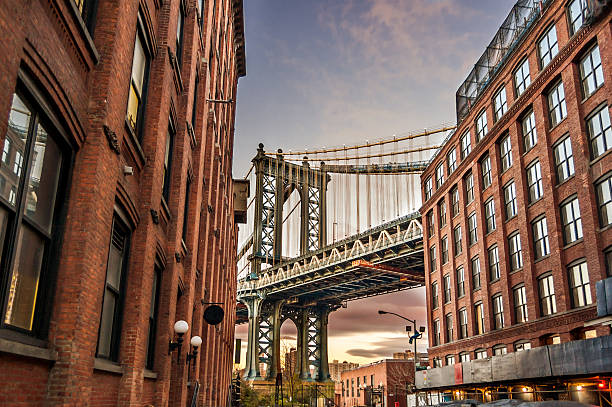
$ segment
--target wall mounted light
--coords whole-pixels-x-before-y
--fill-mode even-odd
[[[198,349],[201,345],[202,344],[202,340],[200,336],[193,336],[190,341],[191,347],[192,347],[192,351],[191,352],[187,354],[186,359],[188,365],[189,365],[191,360],[195,359],[197,357]]]
[[[189,326],[187,322],[183,320],[178,320],[174,325],[174,332],[176,333],[177,339],[176,341],[169,341],[169,355],[176,349],[178,349],[177,356],[177,361],[180,360],[180,352],[182,345],[183,339],[183,335],[189,330]]]

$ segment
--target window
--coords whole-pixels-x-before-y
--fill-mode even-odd
[[[459,322],[460,332],[459,330],[460,339],[463,339],[468,337],[468,327],[467,312],[465,308],[463,308],[459,310]]]
[[[438,203],[439,216],[440,220],[440,226],[441,228],[445,226],[447,221],[446,216],[446,204],[443,197],[443,199]]]
[[[537,135],[535,117],[534,112],[530,111],[527,115],[524,116],[521,122],[525,152],[531,150],[537,143]]]
[[[587,119],[587,129],[589,136],[591,147],[591,153],[594,160],[612,147],[612,131],[610,123],[609,112],[606,104],[593,114]]]
[[[475,257],[471,259],[472,286],[474,290],[481,288],[480,268],[480,264],[479,257]]]
[[[470,356],[469,352],[462,352],[459,354],[460,362],[469,362],[470,360]]]
[[[505,211],[506,219],[510,219],[517,215],[517,211],[516,190],[514,181],[512,181],[505,186],[504,185],[503,191],[504,195]]]
[[[458,227],[455,227],[453,232],[454,242],[454,254],[455,256],[459,255],[462,251],[462,237],[461,226],[456,226]]]
[[[456,149],[454,145],[447,155],[447,160],[448,172],[449,176],[455,171],[457,162],[456,151]]]
[[[572,307],[576,308],[592,304],[589,276],[586,261],[583,261],[568,268],[569,274],[569,284],[572,296]]]
[[[491,169],[490,157],[491,156],[487,155],[480,161],[482,177],[483,185],[483,189],[485,189],[492,184]]]
[[[568,244],[583,238],[581,215],[577,197],[574,197],[561,205],[561,217],[563,228],[564,243]]]
[[[506,112],[507,110],[507,103],[506,90],[504,85],[495,93],[493,100],[494,108],[494,118],[496,123]]]
[[[495,210],[494,202],[493,198],[491,198],[486,202],[485,203],[485,211],[486,229],[486,233],[490,233],[496,229]]]
[[[425,200],[431,199],[433,187],[432,185],[432,181],[431,177],[428,177],[425,182]]]
[[[462,267],[458,267],[456,271],[457,289],[457,296],[462,298],[465,294],[465,275],[464,268]]]
[[[528,322],[528,315],[526,295],[526,291],[524,285],[513,288],[514,304],[515,322],[519,323]]]
[[[192,106],[192,112],[191,125],[195,133],[198,114],[197,116],[197,102],[198,98],[199,82],[199,76],[196,71],[194,86],[194,90]]]
[[[472,172],[470,171],[465,177],[464,179],[466,192],[466,197],[467,203],[473,202],[474,198],[474,181]]]
[[[156,338],[156,329],[158,310],[162,269],[156,264],[153,272],[152,287],[150,305],[149,314],[148,335],[147,339],[146,368],[152,370],[154,367],[154,361]]]
[[[484,319],[484,311],[482,302],[480,302],[474,305],[475,314],[474,312],[475,320],[475,334],[477,335],[484,334],[485,330]]]
[[[169,201],[169,196],[171,177],[171,169],[173,153],[174,139],[175,131],[173,122],[170,120],[168,128],[166,135],[166,140],[164,160],[164,164],[162,176],[162,196],[168,204]]]
[[[575,172],[571,140],[568,134],[564,139],[557,143],[553,148],[556,171],[556,177],[559,184],[563,182],[575,174]]]
[[[476,141],[478,142],[484,138],[488,132],[487,125],[486,111],[484,109],[478,116],[476,119]]]
[[[552,274],[549,273],[542,276],[538,280],[539,291],[540,305],[541,315],[546,316],[554,314],[557,312],[555,294]]]
[[[491,281],[499,280],[500,276],[499,257],[498,250],[498,246],[493,246],[488,249],[489,271]]]
[[[442,367],[442,362],[440,358],[438,357],[434,357],[433,360],[433,367],[436,368]]]
[[[531,349],[531,345],[530,341],[526,340],[520,340],[522,341],[517,341],[514,345],[515,351],[520,351],[529,350]]]
[[[47,118],[22,95],[15,93],[12,98],[3,150],[8,152],[0,163],[0,255],[2,262],[0,272],[0,326],[17,330],[36,337],[45,337],[45,307],[52,285],[52,264],[56,263],[58,249],[56,243],[61,236],[62,231],[58,217],[58,207],[64,204],[64,195],[71,153],[63,139],[53,128],[47,126]],[[18,161],[20,168],[13,172]]]
[[[183,242],[187,242],[187,238],[189,211],[189,202],[191,183],[191,178],[188,176],[186,180],[185,195],[183,219],[182,238]]]
[[[529,203],[532,203],[542,198],[543,194],[542,176],[540,162],[536,161],[527,168],[527,178],[529,198]]]
[[[485,349],[476,349],[475,352],[475,359],[486,359],[487,357],[487,353]]]
[[[360,377],[357,377],[356,390],[357,388],[357,397],[360,397]]]
[[[127,260],[129,248],[130,231],[117,214],[114,216],[112,228],[110,247],[108,257],[105,288],[104,292],[96,356],[102,358],[109,359],[114,361],[118,361],[122,313],[122,309],[125,297],[125,284],[127,269]]]
[[[470,246],[474,244],[478,241],[477,230],[477,225],[476,214],[474,211],[473,213],[469,215],[468,219],[469,237],[469,244]]]
[[[520,234],[517,232],[513,233],[508,239],[510,260],[510,265],[511,271],[515,271],[521,269],[523,266],[522,252],[521,247]]]
[[[551,90],[548,94],[548,104],[551,127],[554,127],[558,124],[567,116],[567,112],[564,91],[563,82],[559,81]]]
[[[536,260],[548,255],[550,253],[550,249],[547,228],[547,222],[546,217],[542,217],[532,223],[533,238],[534,242],[535,254],[535,258]]]
[[[610,247],[605,250],[605,260],[606,266],[607,276],[612,277],[612,247]]]
[[[447,366],[451,366],[455,364],[455,356],[453,355],[446,355],[445,358],[446,364]]]
[[[435,223],[433,214],[433,210],[431,210],[427,213],[426,218],[428,230],[428,236],[430,237],[434,235],[435,233]]]
[[[435,245],[434,245],[430,247],[430,272],[434,272],[436,269],[436,249]]]
[[[586,98],[595,92],[604,83],[604,79],[600,53],[598,45],[596,45],[590,49],[586,55],[581,60],[579,65],[583,96]]]
[[[441,248],[442,264],[446,264],[448,261],[448,241],[447,236],[444,236],[441,240]]]
[[[514,81],[517,98],[523,93],[530,84],[530,73],[528,60],[526,57],[514,73]]]
[[[432,338],[433,346],[438,346],[440,343],[440,322],[437,318],[433,323],[433,333]]]
[[[612,223],[612,174],[609,174],[605,179],[601,181],[596,184],[597,198],[599,212],[600,224],[602,228]]]
[[[436,178],[436,187],[437,189],[441,187],[441,186],[444,182],[444,172],[443,163],[440,163],[436,168],[435,172]]]
[[[444,286],[443,287],[444,290],[443,295],[444,302],[445,304],[450,302],[451,300],[451,290],[450,286],[451,286],[450,276],[451,275],[447,274],[443,277],[443,282]]]
[[[445,344],[453,341],[453,318],[451,313],[450,313],[445,316],[446,332]]]
[[[469,154],[471,151],[471,147],[470,132],[466,131],[460,138],[461,158],[462,160],[466,158]]]
[[[549,64],[552,59],[557,55],[558,51],[558,44],[557,39],[556,28],[553,24],[548,30],[541,38],[538,42],[538,48],[540,61],[540,65],[542,69]]]
[[[460,204],[459,192],[457,187],[455,186],[451,191],[451,195],[452,215],[453,217],[459,214]]]
[[[587,12],[587,0],[573,0],[568,6],[568,14],[570,25],[570,34],[573,35],[581,28],[584,23]]]
[[[493,349],[493,356],[497,356],[506,355],[507,353],[507,348],[505,345],[501,344],[493,346],[492,351]]]
[[[141,131],[144,113],[144,108],[146,96],[146,89],[149,73],[150,55],[145,48],[144,26],[139,15],[138,20],[139,22],[135,40],[131,77],[130,88],[127,107],[127,122],[133,132],[137,134],[139,141],[142,138]]]
[[[505,134],[507,135],[500,141],[499,146],[500,150],[501,162],[502,172],[505,171],[512,166],[513,161],[512,154],[511,142],[509,134]]]
[[[494,325],[494,329],[501,329],[504,327],[503,304],[503,302],[501,294],[497,294],[492,297],[493,309]]]
[[[198,0],[198,13],[200,28],[202,28],[203,24],[203,20],[204,4],[204,0]]]
[[[431,285],[432,308],[432,309],[436,309],[438,306],[438,286],[437,282],[433,282]]]
[[[184,13],[182,5],[180,5],[179,10],[177,22],[176,43],[176,56],[179,67],[182,65],[183,37],[184,37],[183,33],[184,23]]]

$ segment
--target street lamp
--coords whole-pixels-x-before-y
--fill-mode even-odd
[[[171,340],[169,343],[169,355],[176,349],[178,348],[177,356],[177,360],[180,360],[180,350],[182,346],[183,340],[183,335],[188,331],[189,327],[188,323],[183,320],[178,320],[174,325],[174,331],[177,336],[177,341],[175,342]]]
[[[388,314],[396,316],[412,324],[414,328],[414,335],[410,338],[409,342],[412,343],[414,339],[414,344],[414,376],[413,380],[416,387],[417,358],[417,340],[425,330],[425,327],[421,326],[420,325],[418,333],[417,331],[417,325],[416,320],[413,320],[393,312],[389,312],[381,310],[378,310],[378,314],[383,315]],[[411,333],[411,326],[406,326],[406,331]]]

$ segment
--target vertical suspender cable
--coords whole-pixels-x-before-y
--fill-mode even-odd
[[[370,168],[370,157],[369,159],[370,152],[370,148],[367,140],[366,142],[367,146],[367,153],[368,159],[367,157],[366,186],[366,199],[367,221],[368,229],[372,227],[371,210],[372,203],[371,200],[371,194],[370,185],[371,181]]]

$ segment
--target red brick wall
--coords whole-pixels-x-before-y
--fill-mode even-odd
[[[596,316],[594,305],[573,311],[567,276],[567,265],[580,258],[586,258],[589,273],[591,294],[595,300],[595,282],[607,276],[603,252],[612,242],[612,232],[608,229],[600,230],[594,182],[612,167],[612,155],[606,153],[595,162],[591,162],[585,119],[595,108],[610,98],[612,78],[610,12],[593,26],[585,28],[570,39],[564,1],[553,1],[473,106],[468,116],[459,124],[456,132],[440,151],[422,176],[423,183],[430,176],[434,179],[435,166],[444,161],[450,148],[457,148],[458,162],[460,155],[459,137],[468,129],[471,134],[472,151],[450,176],[445,165],[446,181],[421,208],[422,215],[433,209],[435,216],[435,235],[429,236],[426,226],[424,237],[430,350],[429,359],[454,354],[457,361],[459,351],[469,351],[474,359],[474,349],[484,347],[491,356],[491,346],[506,343],[509,352],[513,350],[512,344],[519,339],[530,340],[533,346],[540,345],[545,335],[558,334],[562,341],[571,340],[570,332]],[[598,42],[603,63],[604,85],[586,100],[582,99],[577,61],[594,41]],[[574,193],[578,195],[584,239],[570,245],[564,246],[559,204]],[[552,145],[568,132],[571,138],[576,175],[559,186],[556,181]],[[550,128],[546,96],[547,88],[559,79],[563,80],[568,116],[554,128]],[[543,71],[539,69],[536,42],[553,21],[557,30],[559,54]],[[553,275],[558,314],[542,318],[539,307],[538,276],[550,271]],[[542,215],[546,215],[551,255],[535,262],[531,221]],[[529,205],[527,181],[525,168],[537,157],[541,162],[544,198]],[[538,142],[534,148],[524,153],[520,116],[531,108],[535,113]],[[523,282],[526,289],[529,323],[515,324],[512,287]],[[512,75],[518,64],[527,55],[532,85],[516,100]],[[510,272],[508,236],[516,230],[520,233],[524,266],[520,271]],[[505,221],[503,187],[511,178],[515,181],[518,205],[518,216]],[[506,89],[509,110],[497,123],[493,124],[492,96],[503,84]],[[500,257],[501,279],[491,282],[488,273],[487,248],[497,243]],[[497,143],[507,131],[510,136],[514,164],[502,174],[500,151]],[[494,332],[491,296],[501,292],[503,300],[505,328]],[[485,236],[484,202],[492,196],[495,202],[496,230]],[[484,107],[487,111],[489,134],[477,144],[475,138],[475,117]],[[491,159],[493,184],[484,190],[478,161],[487,151]],[[475,336],[473,306],[478,301],[484,302],[485,335]],[[482,289],[474,290],[472,285],[470,259],[480,257]],[[478,242],[469,248],[467,216],[475,211],[478,227]],[[468,339],[457,340],[459,331],[458,310],[464,307],[468,310]],[[463,177],[470,169],[474,175],[475,200],[467,204]],[[457,184],[460,194],[460,214],[452,218],[449,192]],[[458,256],[454,253],[452,231],[456,225],[462,225],[463,251]],[[456,268],[464,266],[466,295],[458,299],[456,289]],[[449,263],[441,265],[440,240],[445,234],[449,238]],[[437,203],[446,199],[448,223],[440,230]],[[454,337],[450,343],[445,343],[445,316],[452,312]],[[451,302],[443,304],[443,277],[447,273],[451,277]],[[440,320],[442,345],[433,346],[432,326],[434,319]],[[435,244],[437,249],[437,268],[431,273],[428,247]],[[432,309],[431,283],[438,282],[439,307]],[[598,335],[608,331],[598,328]]]
[[[0,348],[0,371],[0,401],[8,405],[185,405],[191,396],[187,380],[202,382],[201,403],[215,407],[227,399],[234,336],[236,226],[233,220],[232,158],[236,89],[241,55],[235,53],[234,29],[241,30],[241,2],[206,1],[200,33],[197,0],[184,0],[185,12],[182,67],[175,73],[170,54],[176,52],[176,27],[180,1],[145,0],[140,2],[99,0],[91,44],[72,8],[72,0],[31,1],[25,5],[19,0],[9,0],[0,4],[0,28],[13,34],[0,44],[0,143],[5,137],[12,94],[17,85],[20,69],[32,79],[33,92],[39,92],[72,140],[75,150],[65,224],[47,340],[34,345],[57,352],[57,360],[50,362],[18,356]],[[120,341],[119,362],[112,373],[94,366],[112,220],[115,206],[121,207],[131,222],[132,231]],[[126,109],[139,8],[153,47],[141,143],[131,136],[125,124]],[[156,260],[165,268],[162,273],[154,369],[144,377],[152,277]],[[171,114],[176,121],[169,201],[162,204],[162,182],[166,132]],[[190,325],[178,363],[176,352],[168,356],[168,341],[172,339],[174,321],[184,318]],[[222,302],[227,317],[218,327],[210,327],[202,320],[204,302]],[[193,335],[203,336],[204,344],[188,373],[185,358]],[[199,77],[196,125],[191,136],[187,123],[191,123],[196,73]],[[112,150],[102,128],[106,126],[117,135],[119,154]],[[186,179],[192,179],[187,220],[183,215]],[[0,336],[18,342],[29,341],[0,328]],[[235,100],[230,104],[208,103],[207,98]],[[134,168],[134,175],[124,175],[124,165]],[[188,223],[186,239],[182,242],[183,222]]]

